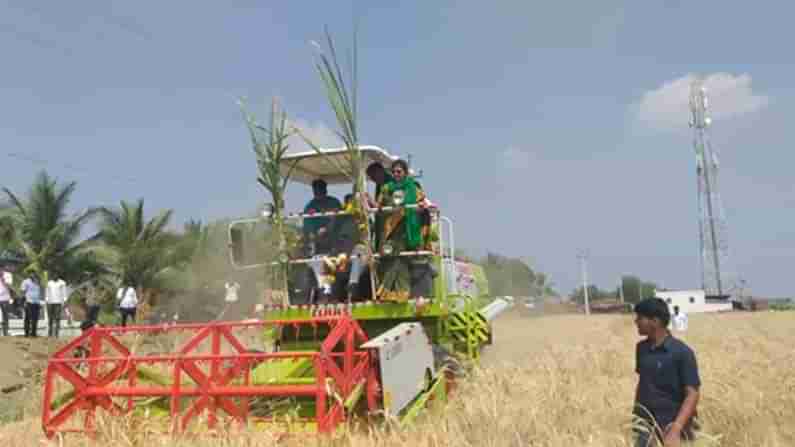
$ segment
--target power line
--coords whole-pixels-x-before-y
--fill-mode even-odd
[[[29,163],[46,166],[51,165],[57,165],[43,158],[32,155],[13,152],[5,154],[9,157],[29,162]],[[111,177],[109,176],[106,178],[112,182],[123,184],[141,184],[140,180],[134,178],[119,176],[115,176]],[[56,166],[75,171],[80,171],[86,174],[94,174],[91,170],[82,168],[68,163],[61,163]]]
[[[0,32],[14,35],[18,39],[35,45],[41,48],[58,51],[67,56],[73,56],[74,54],[71,49],[59,45],[54,41],[46,39],[40,37],[40,33],[31,32],[22,30],[10,24],[4,23],[0,23]]]
[[[0,25],[0,32],[4,32],[8,34],[12,34],[19,39],[33,44],[41,48],[58,50],[64,52],[68,57],[74,54],[72,50],[62,46],[52,40],[42,38],[40,33],[33,32],[22,30],[10,24],[5,23]],[[147,41],[153,40],[153,35],[141,25],[130,18],[113,14],[95,14],[94,15],[102,20],[105,25],[113,25],[128,33]],[[48,15],[39,8],[31,5],[27,2],[17,2],[14,8],[42,17],[47,18]],[[99,37],[103,34],[99,32]]]

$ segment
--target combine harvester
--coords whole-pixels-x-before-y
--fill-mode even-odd
[[[351,211],[285,215],[278,226],[267,211],[259,218],[238,220],[229,225],[231,260],[236,268],[288,272],[282,276],[286,291],[279,302],[258,303],[256,318],[239,322],[91,328],[51,357],[46,373],[42,425],[49,438],[60,432],[95,432],[97,409],[113,415],[132,415],[134,422],[145,417],[148,427],[157,426],[174,434],[229,427],[233,423],[248,429],[261,428],[285,433],[304,432],[333,433],[345,428],[347,421],[388,419],[406,425],[432,404],[444,404],[461,370],[478,361],[482,347],[492,341],[491,321],[511,305],[506,299],[489,300],[486,280],[480,267],[455,261],[452,222],[434,206],[421,206],[430,241],[422,250],[397,252],[386,243],[376,251],[374,237],[320,255],[316,245],[305,244],[278,259],[256,260],[266,234],[297,234],[306,219],[329,218],[335,225]],[[308,184],[319,178],[331,185],[351,184],[338,169],[348,155],[345,149],[326,149],[285,156],[281,166],[292,181]],[[385,262],[406,262],[411,274],[411,292],[397,296],[382,291],[380,269]],[[363,168],[376,161],[388,167],[398,158],[375,146],[359,147]],[[177,347],[172,352],[139,353],[153,340],[167,340]],[[413,206],[396,201],[391,207],[365,209],[371,226],[379,214]],[[343,231],[331,231],[331,245],[341,242]]]

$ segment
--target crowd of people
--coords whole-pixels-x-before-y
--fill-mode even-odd
[[[38,331],[43,309],[47,322],[47,337],[60,337],[63,316],[67,316],[67,321],[72,322],[72,315],[68,306],[71,297],[78,291],[84,297],[85,315],[80,328],[85,330],[97,324],[102,300],[102,291],[96,280],[90,280],[77,287],[72,287],[58,274],[43,285],[37,276],[29,271],[24,273],[24,279],[16,289],[13,284],[13,274],[4,268],[0,272],[0,314],[2,314],[2,336],[10,336],[10,321],[14,318],[23,320],[23,336],[33,338],[39,336]],[[131,286],[122,286],[117,290],[116,298],[122,326],[126,326],[128,321],[135,321],[138,298],[135,288]]]

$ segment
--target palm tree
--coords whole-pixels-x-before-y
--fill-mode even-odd
[[[144,199],[140,199],[135,203],[121,202],[119,208],[114,209],[103,207],[98,210],[101,217],[100,232],[97,238],[104,244],[97,249],[120,284],[129,284],[139,290],[144,302],[150,304],[153,293],[163,285],[169,275],[175,272],[181,264],[181,253],[179,249],[179,236],[167,230],[174,210],[162,211],[148,221],[144,220]]]
[[[102,267],[91,250],[92,238],[81,239],[81,233],[84,227],[96,213],[96,209],[88,209],[67,217],[67,207],[76,188],[76,181],[61,186],[45,172],[41,172],[35,179],[26,198],[21,198],[7,188],[1,188],[6,201],[0,209],[0,246],[4,263],[14,265],[21,271],[31,272],[43,283],[52,275],[62,276],[67,282],[76,283],[94,276],[102,271]]]

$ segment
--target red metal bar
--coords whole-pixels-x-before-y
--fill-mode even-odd
[[[221,355],[220,349],[221,341],[221,326],[213,327],[211,352],[215,356]],[[211,398],[209,404],[208,425],[210,429],[214,429],[217,422],[216,414],[218,401],[214,398]],[[210,370],[211,368],[210,377],[210,381],[214,382],[218,380],[220,368],[219,360],[216,358],[211,361]]]
[[[50,404],[53,400],[53,388],[54,384],[53,381],[55,373],[55,366],[51,365],[48,365],[45,375],[45,380],[42,403],[42,414],[41,423],[47,436],[50,437],[55,434],[47,430],[47,425],[51,418],[51,411]]]
[[[345,379],[342,385],[342,390],[344,395],[349,395],[353,388],[352,380],[354,379],[353,372],[354,355],[355,332],[352,330],[348,330],[345,335],[345,351],[343,371]]]
[[[120,362],[135,361],[139,363],[156,363],[173,362],[187,358],[196,361],[210,361],[215,359],[224,360],[244,359],[257,360],[266,360],[292,358],[306,358],[313,357],[317,353],[302,351],[291,352],[283,351],[285,352],[261,353],[250,353],[234,355],[219,355],[217,356],[209,354],[203,355],[171,355],[147,356],[113,357],[102,357],[82,359],[67,358],[50,360],[50,364],[70,364]],[[339,355],[339,353],[334,353],[331,355]]]
[[[171,403],[170,408],[170,415],[172,419],[172,433],[177,434],[180,430],[178,415],[180,411],[180,402],[179,395],[181,382],[182,362],[178,360],[174,366],[172,385],[170,388]]]
[[[334,315],[336,316],[315,317],[311,320],[294,319],[272,320],[247,320],[236,322],[185,323],[177,324],[145,325],[129,325],[125,327],[94,327],[90,331],[113,335],[133,332],[137,333],[152,332],[166,332],[181,331],[200,330],[215,326],[221,326],[231,328],[240,328],[263,327],[292,324],[306,325],[314,323],[319,324],[333,324],[347,315]]]
[[[318,424],[318,431],[322,433],[328,432],[329,428],[325,422],[326,410],[326,400],[327,396],[326,391],[326,375],[323,361],[317,356],[314,361],[315,372],[317,377],[317,383],[313,386],[316,402],[316,412],[315,416]]]
[[[203,341],[207,338],[211,331],[211,327],[209,326],[203,328],[189,340],[183,348],[179,352],[184,355],[184,354],[188,354],[197,347]]]
[[[355,343],[368,340],[359,325],[346,314],[332,317],[318,317],[311,320],[250,321],[235,323],[222,323],[157,326],[132,326],[125,328],[94,328],[57,352],[51,359],[47,369],[41,425],[49,438],[56,433],[69,431],[62,426],[81,409],[85,410],[84,431],[92,430],[97,407],[116,415],[135,409],[135,397],[170,397],[171,431],[175,434],[183,432],[194,418],[207,411],[210,428],[220,422],[218,411],[223,411],[230,419],[244,425],[249,419],[250,397],[313,397],[316,403],[318,431],[328,433],[346,418],[344,407],[337,398],[329,399],[329,393],[334,393],[344,400],[348,398],[355,385],[366,381],[368,406],[373,407],[377,376],[373,372],[374,363],[368,352],[358,350]],[[250,353],[232,331],[236,328],[264,327],[287,324],[300,328],[309,325],[316,331],[319,324],[330,327],[329,334],[320,342],[320,352],[296,352]],[[310,357],[314,365],[315,383],[307,385],[251,385],[251,366],[262,362]],[[114,334],[167,332],[186,331],[192,333],[177,354],[150,356],[133,355]],[[161,365],[172,370],[172,384],[167,386],[140,386],[137,376],[140,364]],[[74,396],[53,415],[54,382],[60,376],[74,386]],[[84,344],[91,345],[88,359],[69,358],[71,351]],[[197,348],[210,336],[210,354],[200,353]],[[188,408],[182,409],[180,403],[183,398],[195,399]],[[112,401],[113,397],[127,398],[126,405],[121,406]],[[195,384],[183,385],[182,374],[188,375]],[[229,346],[234,353],[222,356],[223,346]],[[80,364],[89,364],[87,374],[78,369]],[[206,374],[199,363],[210,365]],[[115,352],[103,355],[103,349]],[[243,384],[232,384],[239,379]]]
[[[230,397],[255,396],[269,397],[288,396],[315,396],[318,386],[313,385],[262,385],[215,387],[209,390],[198,387],[180,387],[176,397],[195,397],[204,395]],[[88,386],[82,392],[83,396],[100,396],[104,395],[116,397],[158,397],[173,396],[172,387],[129,387],[125,386],[107,387],[96,387]]]

